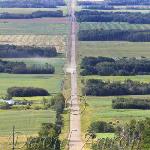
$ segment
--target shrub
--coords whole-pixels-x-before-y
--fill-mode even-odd
[[[115,109],[150,109],[150,100],[146,99],[142,99],[136,98],[137,99],[132,98],[126,99],[128,98],[118,98],[113,100],[112,101],[112,108]]]
[[[112,133],[116,131],[115,130],[114,126],[106,122],[102,121],[98,121],[91,123],[91,124],[89,128],[90,133],[91,132],[100,133],[110,133],[108,132]]]

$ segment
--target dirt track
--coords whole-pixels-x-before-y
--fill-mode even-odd
[[[71,108],[70,117],[70,127],[69,144],[69,150],[81,150],[83,146],[83,144],[81,138],[81,133],[80,116],[80,110],[78,101],[77,84],[77,77],[76,60],[76,31],[75,33],[76,27],[75,9],[76,4],[76,0],[70,0],[67,2],[71,4],[68,5],[70,6],[69,9],[71,21],[71,40],[70,56],[69,61],[70,59],[69,69],[68,69],[71,75],[71,97],[70,104],[71,102],[70,110]]]

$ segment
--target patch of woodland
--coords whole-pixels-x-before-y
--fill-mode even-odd
[[[39,57],[56,57],[58,55],[57,51],[55,47],[43,47],[27,46],[22,46],[12,45],[6,44],[4,45],[0,45],[0,58],[24,58]]]
[[[84,88],[82,90],[83,94],[89,96],[111,96],[128,95],[146,95],[150,94],[150,83],[144,83],[136,81],[129,80],[129,79],[122,82],[123,81],[112,81],[114,82],[99,80],[101,79],[88,79],[84,84]]]
[[[129,58],[123,57],[125,58],[119,58],[115,59],[107,57],[102,57],[98,56],[100,57],[85,57],[82,59],[81,66],[81,75],[85,76],[88,75],[97,75],[108,76],[113,75],[117,76],[140,75],[149,75],[150,73],[150,60],[146,58],[136,59],[138,58]]]

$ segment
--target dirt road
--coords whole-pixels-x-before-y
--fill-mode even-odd
[[[71,75],[71,96],[70,105],[71,103],[70,110],[71,108],[70,117],[70,126],[69,143],[69,150],[81,150],[83,145],[81,138],[81,134],[80,117],[80,110],[78,101],[77,84],[77,77],[76,60],[76,25],[75,10],[76,4],[76,0],[68,0],[69,11],[70,13],[71,31],[71,39],[70,58],[68,58],[70,61],[69,67],[68,69]]]

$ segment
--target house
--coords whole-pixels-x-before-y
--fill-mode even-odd
[[[9,104],[10,105],[14,105],[15,103],[16,102],[12,99],[8,100],[0,99],[0,102],[5,102]]]

